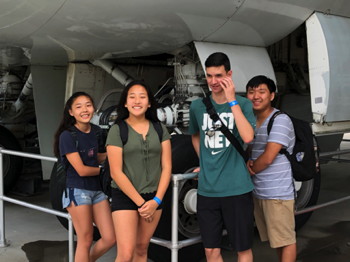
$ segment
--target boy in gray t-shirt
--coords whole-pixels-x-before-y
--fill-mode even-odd
[[[260,75],[252,78],[248,83],[246,87],[247,93],[247,98],[252,101],[254,112],[257,118],[255,134],[255,140],[250,144],[251,154],[251,158],[248,162],[248,169],[251,175],[255,188],[253,192],[255,221],[262,241],[269,241],[272,248],[276,248],[280,262],[291,262],[296,260],[296,242],[294,212],[294,187],[291,166],[285,155],[279,153],[282,148],[284,148],[291,153],[295,143],[295,135],[293,125],[289,117],[285,114],[280,114],[276,118],[269,134],[267,132],[267,126],[271,117],[277,110],[270,105],[275,96],[276,88],[274,81],[264,76]]]

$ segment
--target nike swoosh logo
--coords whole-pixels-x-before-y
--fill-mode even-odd
[[[211,151],[211,154],[214,155],[215,155],[223,151],[224,150],[219,150],[221,151]]]

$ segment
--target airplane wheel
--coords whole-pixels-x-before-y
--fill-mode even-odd
[[[49,187],[50,193],[50,198],[52,206],[52,208],[58,211],[63,212],[68,212],[66,210],[62,208],[62,196],[65,188],[66,182],[66,174],[64,168],[56,163],[55,163],[52,170],[51,175]],[[58,219],[61,224],[67,229],[68,229],[68,220],[65,218],[58,216],[57,217]],[[99,239],[100,235],[98,229],[94,225],[94,232],[93,237],[95,241]]]
[[[6,193],[10,191],[15,184],[17,180],[21,173],[23,164],[23,160],[21,157],[5,154],[3,154],[3,163],[4,185],[4,192]],[[0,146],[4,149],[12,150],[17,151],[22,151],[21,147],[14,135],[10,131],[4,127],[0,125]]]
[[[197,180],[188,180],[180,183],[179,188],[179,200],[178,231],[178,237],[179,241],[187,239],[191,237],[199,236],[199,226],[197,222],[196,214],[193,214],[185,204],[185,198],[196,195],[197,184]],[[198,166],[198,158],[192,146],[191,136],[187,135],[176,135],[171,138],[172,148],[172,156],[173,174],[190,173],[193,169],[193,168]],[[166,240],[171,240],[171,221],[172,199],[172,183],[171,183],[163,200],[164,204],[162,216],[154,236]],[[178,261],[199,261],[205,257],[204,249],[202,243],[196,244],[181,248],[178,252]],[[156,262],[167,261],[171,261],[171,250],[167,248],[151,243],[149,250],[149,258]]]
[[[314,143],[316,163],[316,167],[317,173],[314,179],[308,181],[300,182],[295,181],[294,184],[297,194],[296,203],[295,201],[296,210],[300,210],[302,209],[316,204],[319,196],[321,181],[321,177],[319,152],[318,141],[314,137]],[[311,216],[313,212],[308,212],[295,217],[296,226],[296,230],[300,229],[308,220]]]
[[[321,179],[320,172],[318,172],[316,177],[313,179],[308,181],[300,182],[295,182],[295,187],[297,191],[297,198],[295,203],[297,211],[298,210],[299,210],[316,204],[318,199],[320,188],[321,183]],[[310,212],[302,214],[296,216],[295,218],[296,226],[296,230],[300,229],[308,220],[311,216],[313,212]]]

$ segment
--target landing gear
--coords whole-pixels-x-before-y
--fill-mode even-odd
[[[294,184],[295,190],[297,195],[295,205],[297,211],[307,207],[315,205],[317,202],[319,194],[321,182],[319,152],[318,141],[314,137],[314,144],[316,163],[316,167],[317,173],[314,179],[302,182],[295,181]],[[296,226],[296,230],[300,229],[308,220],[312,216],[312,212],[301,214],[295,217]]]
[[[179,241],[187,239],[192,237],[199,236],[199,227],[196,214],[191,199],[196,198],[197,180],[185,180],[179,184],[179,200],[178,231]],[[172,173],[177,174],[190,173],[193,169],[193,168],[198,166],[198,158],[192,146],[191,136],[185,135],[176,135],[172,137],[172,161],[173,168]],[[165,203],[163,210],[162,216],[154,236],[162,239],[169,240],[171,239],[171,218],[172,196],[172,184],[170,184],[168,190],[164,199]],[[204,249],[201,243],[199,243],[179,249],[178,254],[179,261],[199,261],[205,257]],[[149,256],[154,262],[170,261],[171,252],[168,248],[153,244],[151,244],[149,250]]]
[[[321,180],[320,173],[318,172],[315,178],[311,180],[302,182],[295,182],[295,188],[297,192],[297,198],[295,202],[296,209],[299,210],[316,204],[317,202],[320,189]],[[295,218],[296,226],[296,230],[300,229],[308,220],[311,216],[313,212],[309,212],[299,215],[298,214]]]

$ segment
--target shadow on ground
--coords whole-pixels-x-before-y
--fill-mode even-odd
[[[297,261],[304,262],[317,262],[321,261],[328,262],[350,262],[350,221],[340,221],[327,229],[325,233],[330,233],[329,236],[318,238],[309,238],[308,243],[302,251],[298,255]]]
[[[68,241],[48,241],[38,240],[40,241],[31,242],[27,243],[22,246],[22,250],[26,253],[26,256],[29,262],[64,262],[69,261],[68,254]]]

